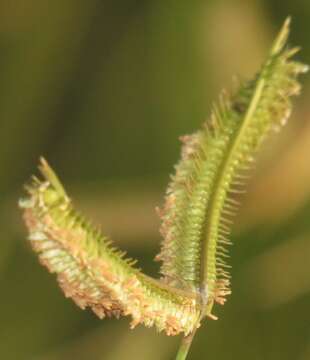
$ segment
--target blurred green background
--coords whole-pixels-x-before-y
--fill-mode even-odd
[[[44,155],[58,172],[78,207],[102,226],[105,233],[113,237],[120,246],[138,259],[145,271],[156,276],[159,266],[152,261],[159,249],[158,220],[154,211],[155,205],[161,205],[169,174],[179,155],[179,135],[193,132],[207,118],[211,105],[222,87],[231,88],[233,74],[246,78],[251,76],[263,60],[277,31],[287,15],[293,15],[291,43],[303,46],[299,58],[310,64],[310,4],[308,0],[288,1],[264,0],[196,0],[192,1],[168,0],[82,0],[24,1],[0,0],[0,218],[1,230],[0,253],[0,359],[77,360],[173,359],[179,339],[166,337],[152,329],[139,328],[134,331],[129,330],[128,319],[99,321],[90,311],[82,311],[63,296],[53,276],[39,265],[26,240],[26,234],[17,205],[24,184],[35,170],[39,156]],[[234,229],[232,256],[233,293],[224,309],[218,306],[215,311],[221,320],[205,322],[195,340],[190,359],[310,360],[310,123],[310,76],[304,78],[304,92],[298,100],[291,121],[279,137],[268,142],[260,156]]]

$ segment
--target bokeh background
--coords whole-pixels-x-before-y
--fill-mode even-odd
[[[99,321],[90,311],[82,311],[63,296],[56,283],[55,278],[39,265],[26,240],[26,234],[17,205],[24,184],[35,171],[39,156],[44,155],[58,172],[78,207],[102,226],[106,234],[112,236],[120,247],[139,259],[139,264],[150,274],[158,274],[158,265],[152,261],[159,249],[159,223],[153,207],[161,204],[172,167],[179,157],[179,135],[191,133],[207,118],[211,105],[222,87],[231,88],[233,74],[243,79],[252,75],[264,59],[271,42],[286,16],[290,14],[293,19],[291,42],[302,46],[300,58],[310,64],[310,4],[308,0],[229,0],[86,0],[20,1],[0,0],[0,9],[0,258],[0,358],[8,360],[76,360],[173,359],[179,339],[171,338],[142,327],[130,332],[127,319]],[[297,101],[294,113],[289,124],[278,137],[269,141],[262,151],[234,228],[232,255],[233,293],[224,309],[218,306],[214,312],[221,318],[216,322],[209,320],[201,328],[194,343],[190,359],[310,360],[310,101],[310,76],[304,78],[304,92]]]

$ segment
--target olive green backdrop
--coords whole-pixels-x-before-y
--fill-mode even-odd
[[[159,266],[152,261],[159,249],[158,219],[153,208],[161,204],[173,165],[179,157],[179,136],[194,131],[207,118],[211,105],[222,87],[232,88],[234,74],[246,79],[254,73],[264,59],[273,38],[287,15],[293,16],[291,43],[303,46],[299,58],[310,64],[310,4],[308,0],[288,1],[186,0],[39,0],[0,0],[0,200],[0,359],[68,360],[172,359],[179,340],[142,327],[130,332],[127,319],[101,321],[88,311],[82,311],[62,295],[53,276],[39,265],[26,240],[26,234],[16,202],[23,192],[22,186],[36,170],[39,155],[44,155],[58,172],[78,207],[102,226],[105,233],[111,235],[120,246],[138,259],[145,271],[156,276]],[[234,228],[232,255],[233,294],[224,308],[215,308],[220,321],[205,321],[195,340],[190,359],[310,360],[310,101],[310,76],[304,78],[304,92],[298,100],[290,123],[278,138],[269,141],[259,159]]]

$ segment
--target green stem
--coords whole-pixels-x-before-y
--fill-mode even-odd
[[[194,337],[196,332],[197,328],[187,336],[183,338],[177,354],[176,359],[177,360],[184,360],[186,359],[188,354]]]

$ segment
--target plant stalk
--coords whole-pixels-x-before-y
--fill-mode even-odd
[[[182,341],[177,354],[176,359],[177,360],[184,360],[186,359],[188,354],[194,337],[196,333],[197,328],[191,332],[188,336],[183,337]]]

